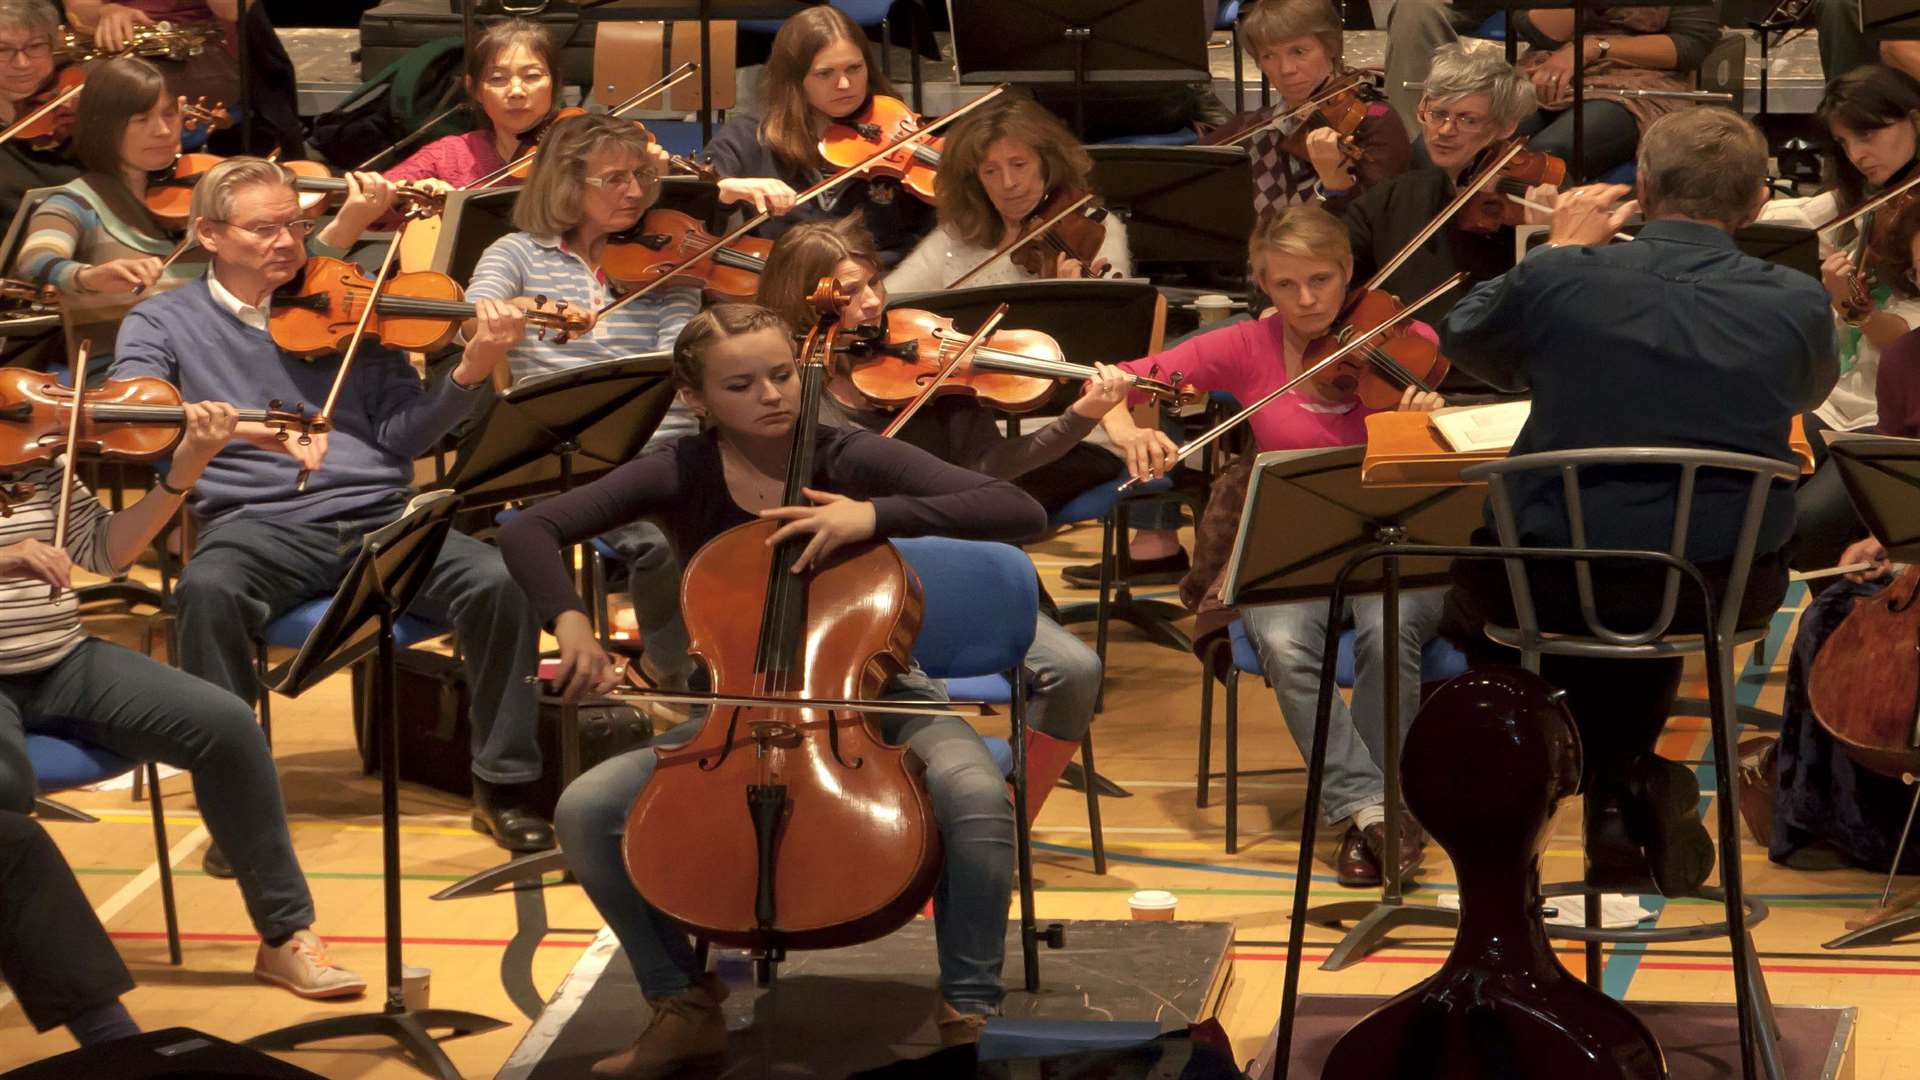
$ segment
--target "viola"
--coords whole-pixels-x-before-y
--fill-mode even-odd
[[[18,105],[15,121],[0,130],[0,143],[16,140],[25,141],[36,149],[50,149],[65,142],[69,135],[73,116],[73,101],[84,87],[86,70],[76,64],[61,68],[49,84]]]
[[[679,211],[656,208],[648,211],[633,229],[610,237],[602,256],[602,269],[611,280],[625,288],[645,287],[670,271],[674,284],[700,287],[709,297],[719,300],[751,300],[759,290],[760,278],[773,243],[763,238],[742,237],[716,249],[718,239],[691,216]],[[711,250],[711,258],[690,262],[693,257]]]
[[[301,276],[274,293],[268,333],[282,350],[309,359],[339,351],[354,335],[374,282],[355,264],[327,257],[309,257]],[[429,352],[450,344],[460,323],[476,316],[475,305],[464,301],[462,288],[448,276],[427,270],[391,275],[381,290],[365,332],[393,349]],[[558,343],[592,330],[593,318],[588,310],[569,307],[563,300],[549,307],[544,297],[538,297],[539,309],[525,312],[527,320],[543,337],[550,331]]]
[[[1372,1011],[1342,1036],[1326,1059],[1323,1075],[1348,1080],[1407,1078],[1553,1077],[1557,1080],[1662,1080],[1669,1075],[1660,1046],[1644,1023],[1627,1008],[1566,971],[1551,948],[1542,919],[1540,864],[1555,807],[1578,790],[1582,773],[1581,743],[1561,693],[1530,672],[1509,668],[1477,668],[1444,684],[1421,709],[1406,738],[1402,783],[1407,807],[1452,858],[1461,896],[1459,929],[1441,970]]]
[[[839,171],[867,163],[881,149],[924,126],[925,121],[901,100],[883,95],[872,95],[862,111],[826,126],[817,148],[822,158]],[[898,180],[904,188],[930,204],[935,197],[936,177],[941,157],[942,139],[931,137],[887,154],[869,166],[869,175],[878,174]]]
[[[227,159],[221,155],[197,152],[179,154],[169,168],[150,177],[145,202],[149,212],[162,227],[176,230],[184,229],[191,219],[192,191],[202,177],[216,165]],[[347,179],[333,176],[330,170],[319,162],[297,160],[278,163],[294,175],[294,185],[302,213],[309,217],[318,216],[333,199],[344,197],[348,189]],[[397,197],[405,204],[425,212],[438,212],[444,205],[443,194],[409,183],[396,184]]]
[[[1091,193],[1062,185],[1054,188],[1028,216],[1022,232],[1032,227],[1032,232],[1015,245],[1009,256],[1014,263],[1035,276],[1056,277],[1061,260],[1070,258],[1080,262],[1082,278],[1096,277],[1093,266],[1106,237],[1105,220],[1107,212]],[[1074,202],[1082,202],[1081,206],[1060,216]],[[1053,224],[1044,224],[1057,217]]]
[[[1425,391],[1435,390],[1451,366],[1434,342],[1416,333],[1410,326],[1403,325],[1382,334],[1367,346],[1350,353],[1313,378],[1315,382],[1339,398],[1357,398],[1365,407],[1382,410],[1396,408],[1409,386]],[[1404,317],[1400,300],[1385,291],[1361,289],[1350,293],[1335,324],[1325,334],[1309,343],[1304,359],[1305,367],[1317,364],[1356,337]]]
[[[112,462],[148,462],[167,456],[177,444],[184,430],[185,414],[180,393],[172,384],[154,377],[110,380],[87,389],[81,402],[76,450]],[[0,468],[16,468],[29,463],[50,461],[66,450],[66,435],[75,418],[75,393],[48,373],[22,368],[0,368]],[[265,423],[278,429],[283,439],[290,430],[312,435],[329,429],[327,422],[300,409],[287,410],[276,400],[266,409],[238,409],[239,420]]]
[[[861,400],[840,402],[850,408],[898,409],[912,402],[970,336],[955,330],[952,320],[921,309],[889,309],[883,327],[864,327],[853,333],[851,343],[837,347],[847,356],[845,384],[849,382]],[[1002,412],[1027,413],[1049,401],[1059,380],[1088,380],[1095,374],[1090,367],[1068,361],[1055,338],[1036,330],[995,330],[970,357],[953,371],[935,393],[973,394]],[[1163,401],[1181,401],[1177,374],[1173,383],[1132,375],[1133,388]]]
[[[1920,636],[1920,565],[1910,566],[1878,594],[1862,598],[1822,646],[1809,673],[1808,699],[1818,722],[1829,731],[1847,755],[1869,770],[1898,779],[1903,773],[1920,772],[1920,747],[1914,740],[1920,729],[1915,706],[1920,705],[1920,663],[1915,662],[1915,644]]]
[[[802,536],[768,544],[779,523],[762,519],[727,530],[703,545],[686,566],[683,587],[691,649],[708,666],[715,695],[795,700],[793,707],[716,703],[687,744],[658,750],[658,768],[629,811],[623,843],[626,868],[638,892],[666,916],[708,943],[755,949],[775,961],[789,948],[832,948],[873,940],[907,923],[929,897],[942,869],[942,844],[923,779],[904,748],[883,742],[862,712],[801,703],[877,697],[887,678],[908,668],[923,603],[918,579],[891,544],[872,540],[847,546],[802,575],[790,569],[809,540]],[[825,278],[812,299],[824,312],[803,346],[800,405],[793,429],[782,505],[807,504],[801,489],[813,482],[818,414],[832,332],[847,297]]]
[[[1456,227],[1469,232],[1491,233],[1503,227],[1515,227],[1525,223],[1525,208],[1508,196],[1523,196],[1529,188],[1543,184],[1561,185],[1565,182],[1567,171],[1566,162],[1545,152],[1522,149],[1516,154],[1479,193],[1462,208],[1453,220]]]

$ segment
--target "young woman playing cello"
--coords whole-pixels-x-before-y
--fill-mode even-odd
[[[1335,328],[1348,297],[1353,261],[1346,228],[1319,206],[1303,205],[1285,209],[1258,226],[1249,247],[1256,280],[1275,306],[1276,314],[1192,338],[1165,353],[1121,364],[1121,368],[1144,376],[1178,369],[1198,390],[1224,390],[1251,403],[1303,371],[1308,346]],[[1342,885],[1377,885],[1385,859],[1384,782],[1381,770],[1384,668],[1390,645],[1381,639],[1382,605],[1378,596],[1354,597],[1350,610],[1357,626],[1355,684],[1351,711],[1335,697],[1321,810],[1331,822],[1350,820],[1335,862]],[[1311,745],[1327,613],[1325,602],[1252,607],[1239,612],[1296,741],[1303,751]],[[1328,385],[1309,381],[1267,406],[1247,421],[1259,451],[1365,444],[1365,416],[1375,411]],[[1438,592],[1403,593],[1400,616],[1401,723],[1411,723],[1419,704],[1421,649],[1437,630],[1441,608]],[[1424,839],[1416,827],[1401,830],[1401,867],[1406,873],[1418,866]],[[1399,408],[1426,411],[1444,404],[1439,395],[1407,388]],[[1114,409],[1103,420],[1108,430],[1127,437],[1136,427],[1126,409]],[[1224,567],[1226,561],[1215,552],[1199,551],[1195,564]],[[1136,465],[1157,468],[1153,459]]]
[[[994,102],[956,122],[945,138],[938,188],[939,225],[888,276],[888,287],[897,293],[939,290],[947,287],[1028,230],[1030,217],[1058,190],[1088,192],[1092,162],[1070,131],[1053,115],[1030,99],[1014,98]],[[1043,276],[1073,278],[1083,274],[1129,276],[1132,268],[1122,221],[1109,215],[1098,251],[1084,263],[1066,255],[1051,261]],[[968,280],[968,285],[989,285],[1033,279],[1036,275],[1002,255]]]
[[[630,461],[596,482],[538,504],[509,523],[499,537],[508,566],[560,643],[562,666],[556,681],[573,697],[617,683],[613,661],[601,649],[563,566],[561,548],[645,515],[661,519],[684,561],[719,532],[758,517],[785,521],[783,533],[814,538],[794,569],[803,571],[846,543],[881,537],[939,534],[973,539],[1015,541],[1036,535],[1046,525],[1041,508],[1011,485],[945,463],[909,445],[861,431],[819,426],[812,508],[779,506],[801,388],[789,324],[758,305],[722,304],[697,315],[675,344],[675,377],[683,397],[708,421],[708,430]],[[957,717],[874,717],[884,739],[907,746],[923,762],[947,861],[933,916],[939,951],[942,1039],[947,1042],[972,1042],[1003,996],[1000,974],[1012,874],[1013,819],[1004,781],[974,729]],[[556,817],[569,865],[618,936],[653,1010],[649,1025],[630,1049],[593,1067],[596,1077],[658,1077],[722,1053],[727,1032],[719,1009],[725,986],[695,967],[693,946],[637,893],[624,868],[621,843],[627,811],[653,774],[657,756],[652,747],[618,756],[590,770],[565,790]],[[912,670],[889,681],[890,697],[940,701],[939,685]],[[662,734],[655,745],[680,745],[695,734],[695,723]]]
[[[774,39],[758,108],[751,114],[742,109],[714,137],[701,156],[722,178],[744,181],[754,210],[786,214],[796,193],[823,178],[828,167],[817,148],[828,125],[861,112],[874,95],[897,96],[889,79],[873,65],[865,34],[840,10],[824,4],[805,8],[786,19]],[[888,178],[855,180],[761,227],[757,234],[773,240],[792,223],[828,220],[859,212],[877,239],[886,265],[892,265],[928,231],[934,221],[930,208]]]
[[[897,438],[945,461],[995,478],[1014,481],[1050,510],[1049,495],[1059,504],[1105,480],[1118,479],[1122,468],[1113,455],[1083,442],[1103,414],[1126,398],[1127,384],[1117,369],[1098,363],[1080,398],[1053,422],[1030,433],[1010,439],[1001,432],[991,411],[973,394],[957,393],[933,397],[897,434]],[[1028,814],[1035,817],[1091,724],[1102,677],[1098,657],[1083,642],[1042,611],[1026,665],[1033,679],[1028,738]],[[764,272],[758,301],[793,322],[807,316],[806,295],[822,277],[834,277],[854,295],[842,323],[849,327],[884,325],[886,296],[872,239],[855,218],[835,223],[809,223],[793,227],[776,242]],[[893,419],[889,412],[867,408],[837,409],[855,426],[879,431]],[[843,377],[830,390],[836,400],[856,400],[859,395]],[[1060,464],[1068,483],[1046,480],[1030,487],[1025,481],[1054,470]]]

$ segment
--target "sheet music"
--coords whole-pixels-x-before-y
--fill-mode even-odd
[[[1449,448],[1457,452],[1505,450],[1511,448],[1530,415],[1530,401],[1515,401],[1483,405],[1440,409],[1430,414],[1430,423]]]

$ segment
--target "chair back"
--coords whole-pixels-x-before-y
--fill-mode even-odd
[[[653,84],[684,63],[700,61],[698,21],[631,20],[598,22],[594,30],[592,99],[608,109]],[[711,110],[728,111],[736,106],[735,24],[728,20],[714,20],[711,26]],[[686,113],[701,109],[701,81],[697,75],[675,86],[666,96],[639,103],[631,115],[639,117],[649,113]]]
[[[1558,471],[1560,478],[1572,548],[1589,547],[1580,470],[1620,466],[1673,468],[1679,476],[1671,531],[1665,548],[1644,548],[1685,560],[1697,481],[1701,470],[1748,474],[1749,482],[1725,594],[1721,598],[1714,625],[1729,641],[1734,634],[1770,488],[1774,483],[1798,478],[1797,464],[1749,454],[1688,448],[1597,448],[1527,454],[1472,466],[1462,471],[1462,479],[1487,482],[1500,545],[1522,546],[1510,482],[1519,473]],[[1622,648],[1649,645],[1667,634],[1676,610],[1682,571],[1671,567],[1665,571],[1660,610],[1652,622],[1636,631],[1606,627],[1598,613],[1590,561],[1574,560],[1577,600],[1593,643]],[[1536,656],[1543,642],[1523,559],[1505,559],[1523,655]]]
[[[936,537],[921,537],[891,541],[919,577],[922,584],[924,611],[914,650],[915,659],[931,678],[959,678],[1003,674],[1021,666],[1034,638],[1038,609],[1038,579],[1032,563],[1022,551],[1007,544]]]

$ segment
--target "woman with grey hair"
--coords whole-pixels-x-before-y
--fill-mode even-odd
[[[46,0],[0,0],[0,125],[10,123],[27,108],[22,104],[50,83],[55,73],[51,42],[60,29],[60,16]],[[61,185],[81,173],[65,145],[49,150],[35,150],[22,140],[10,140],[0,145],[0,216],[9,222],[17,214],[25,191]]]

